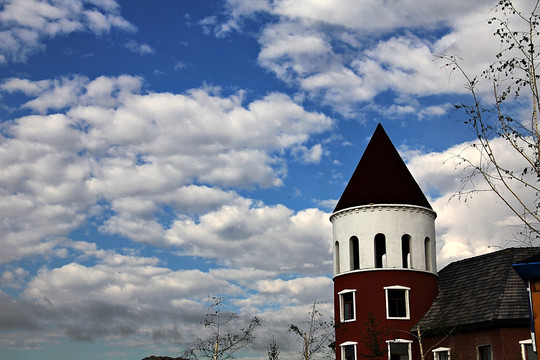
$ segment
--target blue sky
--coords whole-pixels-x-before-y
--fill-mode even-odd
[[[0,306],[0,359],[138,359],[152,354],[176,356],[188,342],[201,335],[208,294],[226,297],[227,308],[238,312],[243,319],[258,314],[263,323],[252,351],[240,355],[250,359],[266,359],[266,347],[274,333],[284,359],[294,358],[299,347],[286,331],[288,323],[302,323],[314,300],[328,302],[319,309],[331,317],[332,289],[331,227],[329,217],[378,122],[382,123],[437,213],[438,266],[509,245],[515,219],[490,193],[479,194],[465,204],[452,197],[465,173],[452,156],[466,149],[472,135],[452,110],[455,103],[469,100],[462,78],[434,57],[441,54],[459,55],[467,72],[478,75],[493,59],[499,45],[487,23],[495,2],[409,0],[393,2],[342,0],[225,0],[221,1],[5,0],[0,2]],[[479,87],[487,99],[489,87]]]

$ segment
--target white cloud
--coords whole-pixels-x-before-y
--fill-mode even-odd
[[[391,6],[382,6],[378,1],[366,1],[360,2],[352,0],[341,1],[337,0],[328,1],[304,0],[281,0],[274,3],[274,11],[278,14],[289,17],[303,19],[315,22],[319,22],[371,32],[384,32],[405,27],[409,28],[422,27],[431,27],[440,23],[445,23],[452,19],[475,10],[487,2],[478,2],[472,3],[463,0],[451,3],[442,3],[425,0],[419,1],[415,0],[401,1]]]
[[[172,270],[156,266],[155,259],[140,258],[118,254],[111,251],[98,251],[93,254],[104,261],[92,266],[70,263],[54,269],[42,268],[26,286],[21,299],[12,300],[0,291],[0,307],[9,313],[1,312],[0,321],[5,329],[18,330],[23,329],[32,333],[33,341],[19,342],[13,334],[6,334],[0,341],[1,346],[13,347],[30,346],[36,343],[54,341],[66,337],[79,341],[89,341],[122,337],[126,343],[133,341],[150,344],[159,337],[164,341],[186,341],[200,334],[199,324],[207,310],[203,302],[208,293],[215,293],[216,289],[220,289],[220,293],[232,296],[239,293],[239,287],[233,283],[234,277],[224,279],[196,270]],[[165,334],[163,329],[176,328],[175,332]],[[3,277],[9,280],[15,271]],[[87,249],[92,246],[78,246]]]
[[[198,220],[188,219],[175,221],[167,233],[167,238],[170,243],[181,248],[181,254],[214,258],[217,262],[227,266],[251,266],[267,270],[278,269],[282,272],[293,272],[327,274],[331,267],[330,250],[326,234],[330,233],[331,229],[327,214],[316,209],[308,209],[295,213],[281,205],[270,207],[245,201],[233,206],[226,205],[217,210],[200,216]],[[301,258],[298,254],[309,253],[310,258]],[[267,259],[261,264],[260,258]]]
[[[6,0],[0,11],[0,54],[5,62],[24,62],[31,54],[43,49],[46,39],[71,33],[77,31],[89,31],[98,34],[109,32],[113,27],[126,31],[134,31],[135,27],[118,14],[118,4],[114,1],[58,1],[48,2],[37,0]]]
[[[12,78],[2,84],[2,90],[12,93],[21,92],[32,98],[22,106],[42,114],[24,116],[6,123],[5,134],[0,143],[2,173],[1,212],[4,219],[0,231],[6,234],[0,261],[4,262],[35,254],[51,254],[66,241],[65,236],[89,219],[89,214],[94,214],[104,233],[121,235],[135,241],[161,246],[168,246],[184,242],[171,235],[169,225],[157,221],[164,205],[172,210],[171,221],[182,222],[197,216],[213,216],[218,209],[237,209],[248,214],[258,212],[272,214],[276,209],[258,205],[242,205],[250,202],[227,188],[234,187],[252,188],[280,186],[286,173],[286,164],[283,152],[303,145],[311,136],[328,130],[332,125],[332,120],[321,114],[306,111],[287,96],[275,93],[242,106],[242,94],[223,97],[214,89],[194,89],[184,94],[160,93],[140,94],[141,79],[129,76],[101,77],[92,80],[79,76],[55,80],[33,81]],[[316,145],[304,153],[305,161],[318,161],[321,149]],[[299,217],[283,207],[280,219],[287,222]],[[234,263],[252,265],[250,261],[232,256]],[[230,228],[228,234],[235,237],[234,230]],[[30,222],[33,227],[19,227]],[[254,226],[260,226],[254,217]]]
[[[155,342],[185,342],[201,334],[200,324],[208,310],[205,304],[208,294],[225,296],[227,302],[241,311],[240,323],[247,321],[246,313],[257,314],[264,320],[264,327],[258,335],[262,337],[254,346],[264,350],[270,334],[283,332],[288,326],[289,322],[302,323],[314,299],[325,301],[331,292],[332,280],[326,276],[302,277],[285,281],[275,278],[277,272],[251,268],[216,268],[205,272],[197,270],[173,270],[159,266],[159,260],[97,249],[96,243],[74,242],[68,245],[69,251],[82,252],[84,257],[93,257],[98,261],[92,266],[70,263],[54,269],[42,268],[26,285],[21,299],[12,300],[0,292],[0,307],[9,313],[1,312],[0,320],[5,328],[30,331],[35,342],[55,341],[65,336],[78,341],[91,341],[121,337],[124,343],[135,342],[139,345]],[[4,273],[3,279],[12,282],[16,276],[23,277],[28,276],[23,269],[15,269]],[[2,346],[11,347],[16,346],[16,340],[11,333],[0,340]],[[286,353],[294,348],[289,338],[283,337],[282,350]],[[331,313],[331,305],[320,303],[317,308],[329,317]]]
[[[22,288],[26,281],[26,279],[29,275],[29,272],[21,267],[17,267],[16,269],[5,270],[0,277],[0,286],[8,288]]]
[[[171,308],[171,299],[191,298],[201,299],[218,288],[225,294],[233,294],[239,291],[236,286],[224,280],[215,279],[209,275],[197,270],[185,270],[171,271],[170,269],[150,266],[142,266],[97,265],[90,267],[75,263],[71,263],[59,268],[40,270],[35,278],[28,283],[24,292],[25,298],[45,304],[50,303],[54,306],[60,306],[70,304],[90,303],[94,301],[99,301],[133,307],[153,305],[152,306],[162,305],[164,309]]]
[[[301,294],[306,297],[308,303],[312,299],[318,298],[312,293],[319,294],[324,293],[328,294],[331,293],[330,289],[333,283],[331,279],[327,277],[320,277],[314,278],[299,278],[285,281],[280,279],[272,280],[259,280],[255,286],[259,294],[278,294],[287,297],[295,297]],[[322,287],[325,291],[321,291]]]
[[[259,38],[261,46],[261,50],[258,57],[259,62],[262,66],[271,70],[279,78],[286,81],[295,81],[297,77],[303,77],[321,70],[332,58],[331,46],[329,45],[324,37],[324,33],[306,28],[302,24],[290,22],[282,22],[274,25],[270,25],[266,27]]]
[[[446,4],[427,1],[403,1],[388,7],[377,2],[337,1],[322,2],[312,0],[261,2],[252,9],[242,6],[243,2],[228,1],[228,23],[240,31],[243,18],[251,18],[262,12],[276,16],[278,20],[264,25],[258,37],[261,48],[258,58],[259,64],[280,79],[295,86],[347,117],[358,117],[363,110],[362,105],[372,103],[378,94],[391,90],[399,95],[408,94],[413,98],[452,93],[463,94],[467,91],[464,86],[465,80],[459,75],[450,76],[442,61],[436,61],[436,56],[447,54],[462,56],[462,65],[469,74],[476,75],[486,68],[500,49],[499,40],[493,36],[494,27],[487,24],[487,19],[494,15],[492,1],[450,3]],[[409,114],[422,118],[426,115],[417,107],[410,107]],[[393,37],[378,37],[393,32]],[[490,90],[482,85],[481,91]]]
[[[293,155],[297,156],[301,162],[306,163],[310,163],[314,164],[319,163],[322,157],[323,153],[323,149],[321,144],[316,144],[309,148],[305,146],[298,146],[293,149]]]
[[[27,79],[11,78],[6,80],[1,84],[1,89],[7,92],[12,93],[19,91],[23,93],[28,96],[34,95],[38,95],[42,93],[46,90],[50,88],[50,81],[46,80],[38,81],[31,81]]]
[[[126,48],[131,51],[135,53],[137,53],[141,55],[147,55],[152,54],[155,52],[153,48],[149,45],[145,43],[139,43],[133,40],[129,40],[125,45]]]

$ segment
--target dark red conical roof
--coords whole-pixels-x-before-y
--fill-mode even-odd
[[[432,210],[431,206],[395,148],[382,126],[379,123],[359,163],[335,208],[334,212],[352,207],[373,204],[402,204],[422,206]]]

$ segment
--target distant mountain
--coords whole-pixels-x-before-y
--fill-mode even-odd
[[[148,357],[147,357],[141,360],[189,360],[184,358],[179,357],[175,357],[163,356],[156,356],[152,355]]]

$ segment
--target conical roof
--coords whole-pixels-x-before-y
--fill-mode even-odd
[[[372,204],[402,204],[422,206],[432,210],[431,206],[405,164],[383,128],[379,123],[372,137],[351,178],[335,208],[334,212],[353,207]]]

